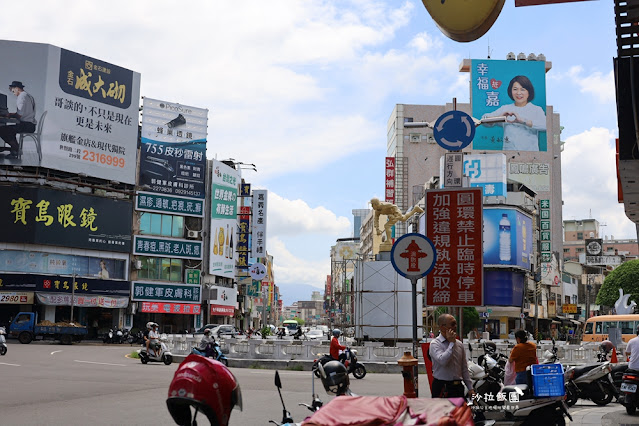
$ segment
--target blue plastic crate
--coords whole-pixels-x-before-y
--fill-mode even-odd
[[[531,368],[534,395],[538,397],[561,396],[565,395],[564,374],[562,364],[533,364]]]

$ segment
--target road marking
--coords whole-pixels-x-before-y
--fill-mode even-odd
[[[310,375],[311,374],[310,372],[300,371],[284,371],[278,370],[280,375],[298,375],[301,373],[306,373]],[[272,375],[274,374],[273,370],[254,370],[249,372],[252,374],[268,374]]]
[[[21,366],[17,364],[4,363],[0,362],[0,365],[16,366]]]
[[[127,366],[124,364],[116,364],[110,363],[94,362],[90,361],[74,360],[74,362],[84,363],[93,364],[105,365],[116,366]]]
[[[50,355],[52,355],[59,352],[62,352],[62,350],[57,350],[50,353]]]

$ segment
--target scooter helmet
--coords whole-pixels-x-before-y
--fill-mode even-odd
[[[614,345],[611,341],[607,340],[603,340],[599,346],[599,351],[607,354],[611,352],[614,347]]]
[[[495,353],[496,351],[496,344],[493,342],[489,341],[483,343],[484,352],[487,354],[491,355]]]
[[[341,334],[341,330],[337,329],[334,329],[332,332],[333,336],[335,337],[339,337]]]
[[[148,330],[152,329],[154,323],[152,322],[147,322],[146,327]]]
[[[211,330],[207,328],[205,330],[204,328],[203,334],[205,335],[209,335],[211,332]]]
[[[224,426],[228,425],[232,409],[236,406],[241,410],[242,406],[241,390],[238,382],[230,370],[221,363],[211,359],[191,354],[179,366],[170,385],[166,402],[169,411],[175,422],[179,425],[191,425],[199,411],[205,414],[212,425]],[[195,407],[195,412],[192,417],[191,407]]]
[[[320,377],[323,385],[327,393],[330,394],[343,395],[348,388],[350,384],[348,372],[345,366],[341,362],[333,360],[335,361],[330,361],[323,365],[319,364]]]

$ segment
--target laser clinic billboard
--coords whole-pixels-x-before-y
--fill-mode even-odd
[[[545,61],[483,60],[471,60],[472,116],[478,119],[485,119],[497,117],[505,117],[505,121],[493,123],[486,123],[477,127],[473,143],[473,150],[534,151],[547,151],[546,93],[545,70]]]
[[[131,184],[135,183],[138,128],[140,74],[110,63],[51,45],[0,40],[0,57],[4,59],[0,68],[0,99],[7,95],[7,105],[9,112],[16,112],[17,97],[8,90],[9,82],[18,81],[34,101],[37,125],[36,130],[41,129],[40,143],[36,145],[30,137],[25,139],[21,159],[12,160],[12,164],[45,167],[69,172],[84,173],[89,176]]]
[[[140,186],[149,188],[151,192],[204,199],[205,193],[206,147],[208,110],[144,97],[141,135],[140,168]]]

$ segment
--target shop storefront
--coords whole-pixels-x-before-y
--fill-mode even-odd
[[[201,308],[202,294],[200,285],[195,285],[178,283],[148,282],[133,281],[131,291],[135,314],[133,318],[133,328],[144,329],[147,322],[152,321],[158,323],[160,327],[160,333],[175,334],[191,332],[200,327],[202,312]]]

